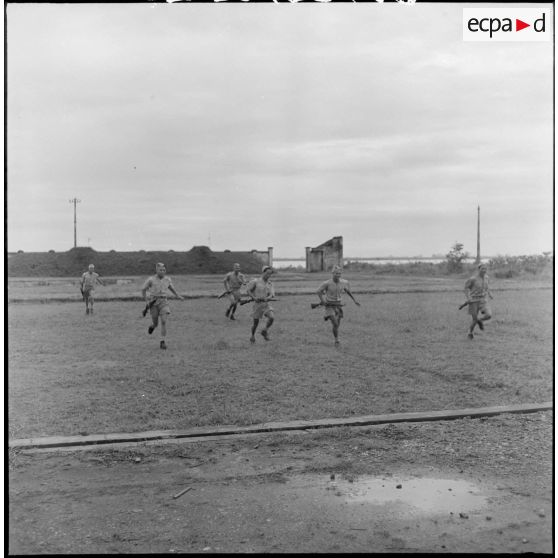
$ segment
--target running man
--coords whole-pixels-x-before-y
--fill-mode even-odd
[[[266,341],[270,340],[268,331],[274,321],[274,316],[273,309],[269,303],[269,299],[274,299],[275,295],[273,284],[271,283],[270,278],[275,271],[271,266],[266,265],[262,269],[261,277],[253,279],[248,283],[247,290],[247,294],[254,302],[252,314],[253,322],[251,333],[250,342],[255,344],[255,333],[261,319],[265,317],[267,321],[264,327],[260,332]]]
[[[167,292],[169,291],[179,299],[184,301],[184,298],[176,292],[173,285],[170,277],[166,276],[166,269],[164,263],[156,263],[156,274],[148,278],[145,282],[142,288],[142,296],[146,301],[149,306],[152,320],[152,324],[148,327],[148,333],[152,334],[155,329],[158,326],[159,316],[161,320],[161,334],[160,349],[168,349],[165,340],[167,331],[166,326],[167,318],[170,313],[170,307],[167,298]]]
[[[335,347],[339,346],[339,329],[341,321],[343,317],[342,302],[342,293],[347,293],[356,305],[360,306],[351,292],[349,282],[341,278],[342,270],[340,266],[337,265],[332,268],[332,279],[326,281],[321,284],[317,291],[321,303],[325,308],[325,312],[324,321],[330,320],[332,324],[332,330],[335,341]]]
[[[97,283],[103,286],[105,286],[98,273],[94,271],[95,267],[94,264],[90,264],[87,271],[83,273],[80,282],[80,288],[86,307],[86,314],[93,314],[94,294],[95,288]]]
[[[233,266],[233,271],[227,273],[224,279],[224,286],[229,298],[230,304],[225,315],[231,320],[235,320],[234,314],[240,301],[241,297],[240,288],[246,284],[246,277],[240,271],[240,264],[236,263]]]
[[[473,331],[477,324],[481,330],[485,330],[483,322],[491,319],[491,310],[486,301],[486,297],[494,299],[489,289],[489,283],[487,274],[487,266],[484,264],[479,264],[477,273],[466,281],[464,291],[468,302],[469,312],[472,318],[472,321],[469,329],[468,338],[473,340],[474,336]],[[479,320],[479,312],[481,316]]]

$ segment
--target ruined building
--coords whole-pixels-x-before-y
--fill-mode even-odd
[[[267,251],[252,249],[250,253],[257,258],[265,265],[273,266],[273,247],[268,247]]]
[[[306,272],[330,271],[334,265],[339,265],[343,268],[343,240],[342,236],[336,236],[314,248],[306,247]]]

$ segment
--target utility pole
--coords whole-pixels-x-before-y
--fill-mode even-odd
[[[75,198],[70,200],[69,199],[69,203],[73,203],[74,207],[74,248],[78,247],[77,246],[77,228],[76,209],[77,203],[81,202],[82,201],[76,198]]]
[[[480,205],[478,205],[477,208],[477,258],[475,262],[478,266],[480,263]]]

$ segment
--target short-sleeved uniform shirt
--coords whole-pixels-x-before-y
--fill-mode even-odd
[[[260,319],[264,316],[269,317],[273,317],[273,309],[270,304],[266,299],[268,297],[275,297],[274,287],[271,281],[265,281],[262,277],[253,279],[248,283],[247,290],[255,299],[252,315],[253,319]]]
[[[490,309],[488,306],[486,299],[489,288],[488,276],[481,277],[477,275],[474,275],[465,282],[465,287],[469,292],[469,298],[473,301],[469,306],[469,313],[476,316],[479,311],[483,313],[490,313]]]
[[[169,286],[173,286],[171,278],[167,276],[160,278],[156,275],[147,278],[141,290],[146,289],[150,302],[155,301],[151,307],[151,315],[157,315],[163,312],[170,314],[170,307],[167,299]]]
[[[98,282],[99,274],[95,272],[91,272],[87,271],[82,274],[82,288],[83,292],[86,297],[92,297],[95,287]]]
[[[233,302],[238,302],[241,296],[240,291],[241,287],[246,283],[246,279],[244,274],[240,273],[237,274],[233,271],[230,272],[225,275],[225,281],[229,288],[231,292],[229,294],[229,299]]]
[[[326,281],[321,284],[318,290],[318,292],[325,294],[326,305],[325,306],[325,316],[326,318],[334,315],[338,317],[343,317],[343,311],[341,305],[342,299],[342,295],[346,290],[350,289],[349,282],[341,277],[337,283],[332,279]]]

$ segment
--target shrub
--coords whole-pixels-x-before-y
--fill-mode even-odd
[[[514,270],[508,269],[510,270],[500,271],[495,271],[493,274],[495,278],[502,279],[507,279],[512,278],[516,275],[518,274],[513,271]]]
[[[459,273],[463,271],[463,262],[469,257],[468,253],[463,251],[463,244],[456,242],[452,247],[450,251],[446,256],[448,273]]]
[[[498,278],[509,278],[518,276],[527,273],[533,275],[539,274],[548,266],[553,264],[553,256],[551,252],[546,252],[541,255],[533,255],[529,256],[525,255],[517,256],[499,255],[489,260],[489,265],[493,272],[494,276]]]
[[[433,276],[438,276],[446,274],[446,262],[439,263],[416,261],[409,262],[403,261],[400,263],[387,263],[383,264],[346,260],[344,266],[344,270],[351,271],[371,271],[379,275],[387,274],[402,275]]]

